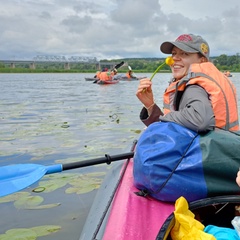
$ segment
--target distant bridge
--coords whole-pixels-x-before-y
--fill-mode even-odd
[[[68,58],[64,56],[55,56],[43,55],[39,55],[35,57],[34,56],[33,60],[0,60],[0,63],[11,65],[9,66],[14,69],[16,64],[28,64],[30,69],[36,69],[36,64],[49,63],[63,63],[64,65],[64,69],[69,70],[70,68],[70,64],[73,63],[96,64],[96,69],[100,70],[103,67],[107,67],[112,68],[118,63],[110,62],[103,62],[99,61],[94,57],[86,57],[76,56],[72,56]]]

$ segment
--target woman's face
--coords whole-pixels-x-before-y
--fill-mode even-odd
[[[187,75],[188,71],[189,68],[192,63],[200,63],[205,61],[205,58],[198,55],[198,53],[188,53],[174,46],[172,50],[172,57],[174,61],[174,64],[170,66],[173,74],[173,79],[174,77],[177,81],[178,80],[182,78],[186,75]]]

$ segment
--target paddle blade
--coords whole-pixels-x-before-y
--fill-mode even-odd
[[[131,153],[120,154],[112,156],[106,154],[105,157],[89,160],[77,162],[72,163],[58,164],[47,166],[40,165],[34,164],[19,164],[0,167],[0,197],[19,191],[27,187],[36,182],[40,179],[47,174],[58,173],[66,170],[84,167],[91,166],[97,164],[105,163],[109,164],[113,161],[123,160],[124,159],[133,157],[134,153],[130,152]]]
[[[43,166],[35,164],[18,164],[16,165],[12,165],[1,167],[0,168],[0,196],[4,196],[21,190],[27,187],[36,182],[40,179],[46,174],[47,170],[47,168]]]
[[[122,62],[114,66],[115,69],[117,69],[124,65],[124,61],[122,61]]]

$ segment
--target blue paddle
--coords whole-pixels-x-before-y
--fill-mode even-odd
[[[105,157],[97,158],[95,159],[76,162],[63,164],[59,164],[47,166],[36,164],[19,164],[11,165],[0,167],[0,196],[4,196],[21,190],[27,187],[41,179],[44,175],[49,174],[61,172],[67,170],[95,165],[105,163],[109,164],[113,161],[115,161],[132,158],[134,154],[133,152],[130,152],[122,154],[116,155],[111,156],[106,154]]]

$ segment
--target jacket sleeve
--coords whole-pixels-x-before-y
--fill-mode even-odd
[[[159,107],[155,104],[153,107],[152,112],[149,117],[147,109],[144,106],[142,109],[140,113],[140,118],[145,125],[148,126],[152,123],[155,122],[159,121],[159,117],[163,114]]]
[[[168,121],[175,122],[197,132],[204,132],[209,130],[213,130],[215,127],[215,119],[211,103],[209,99],[208,93],[201,87],[197,85],[191,85],[186,88],[181,99],[178,111],[173,111],[163,116],[160,116],[160,121]]]

